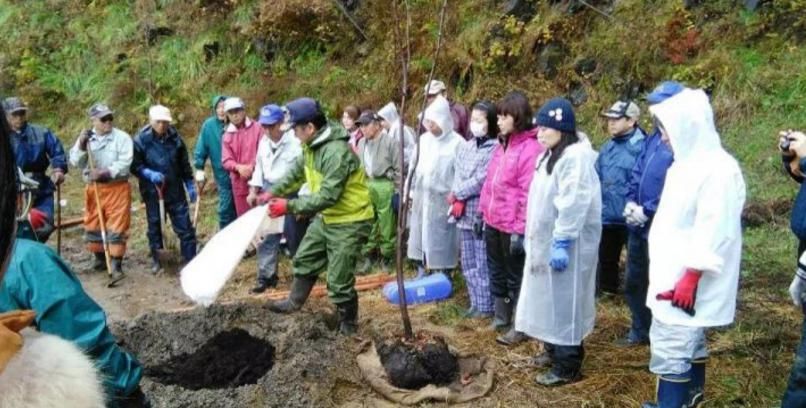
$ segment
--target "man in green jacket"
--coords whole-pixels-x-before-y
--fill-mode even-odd
[[[226,114],[224,107],[225,96],[216,95],[212,101],[213,115],[207,118],[203,124],[198,137],[194,153],[195,181],[203,185],[206,179],[204,169],[206,159],[210,159],[214,177],[218,186],[219,198],[218,208],[219,226],[221,230],[236,218],[236,214],[229,173],[222,167],[222,137],[226,124]]]
[[[374,214],[367,187],[366,175],[357,156],[353,152],[348,143],[349,135],[343,127],[334,123],[329,123],[318,102],[310,98],[300,98],[289,103],[286,107],[290,116],[289,122],[302,143],[303,155],[281,180],[274,185],[270,192],[269,215],[276,218],[288,214],[314,217],[293,260],[293,279],[288,299],[269,305],[270,310],[280,313],[288,313],[299,310],[307,299],[320,273],[327,270],[327,285],[329,298],[336,305],[340,334],[353,335],[357,329],[358,297],[355,287],[355,267],[359,253],[370,231]],[[288,200],[282,197],[298,190],[303,183],[307,183],[311,194]]]

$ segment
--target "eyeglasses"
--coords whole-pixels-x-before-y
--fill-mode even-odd
[[[16,117],[25,117],[27,113],[25,110],[20,110],[11,113],[11,116]]]
[[[101,121],[99,122],[106,123],[111,122],[115,119],[114,118],[112,115],[108,115],[98,119]]]

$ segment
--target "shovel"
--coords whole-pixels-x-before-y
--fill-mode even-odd
[[[164,182],[158,185],[155,185],[157,191],[159,203],[159,210],[160,228],[162,240],[162,248],[157,248],[157,255],[161,263],[162,262],[166,262],[171,258],[170,253],[166,248],[167,246],[167,237],[165,225],[167,221],[166,217],[164,196],[165,184]]]

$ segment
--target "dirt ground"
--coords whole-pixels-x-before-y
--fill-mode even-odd
[[[212,388],[193,390],[147,376],[142,385],[157,407],[386,407],[393,406],[372,390],[362,378],[355,359],[364,342],[376,335],[389,337],[401,331],[398,309],[384,300],[378,289],[360,293],[360,325],[358,337],[342,338],[332,330],[332,307],[325,298],[311,299],[300,313],[288,316],[271,313],[265,307],[265,302],[247,293],[254,282],[255,258],[244,260],[220,296],[218,304],[207,309],[194,307],[181,291],[175,265],[166,267],[166,272],[156,277],[150,273],[143,228],[134,218],[130,249],[124,262],[127,278],[117,288],[107,288],[105,273],[88,271],[91,260],[81,244],[81,230],[71,230],[64,233],[63,256],[74,268],[89,294],[106,309],[113,329],[125,347],[135,353],[144,364],[148,375],[185,367],[170,367],[171,361],[205,357],[200,355],[216,336],[239,329],[273,347],[274,366],[252,384],[237,386],[219,384]],[[625,333],[630,317],[621,297],[599,298],[596,328],[585,344],[584,379],[578,383],[555,389],[542,388],[533,383],[537,370],[523,366],[526,359],[541,351],[535,340],[509,349],[495,344],[496,333],[488,328],[489,321],[462,319],[460,313],[468,304],[461,278],[456,278],[455,297],[445,302],[411,308],[414,330],[424,329],[442,334],[453,347],[466,354],[484,355],[496,362],[496,380],[491,393],[465,407],[634,407],[654,397],[655,378],[648,370],[649,347],[622,349],[612,343]],[[705,407],[767,407],[779,404],[799,337],[801,319],[790,309],[778,289],[786,287],[787,282],[768,282],[764,285],[743,280],[736,323],[729,328],[712,331],[708,337],[711,354]],[[290,280],[288,259],[281,260],[281,289],[287,289]],[[220,357],[244,364],[245,373],[254,371],[241,352]],[[200,242],[205,242],[211,232],[201,233]],[[418,406],[446,406],[437,402]],[[209,223],[201,229],[213,231]]]

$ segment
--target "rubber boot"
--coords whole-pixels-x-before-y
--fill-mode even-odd
[[[357,297],[349,301],[343,303],[337,304],[337,312],[339,328],[339,334],[347,336],[351,336],[355,334],[357,330],[358,302]]]
[[[372,257],[368,255],[359,266],[357,269],[356,273],[359,275],[366,275],[370,272],[371,272],[374,265],[373,264]]]
[[[524,333],[520,332],[515,329],[514,320],[514,316],[516,312],[517,306],[517,300],[512,297],[510,303],[512,312],[511,313],[511,323],[508,331],[503,335],[496,338],[496,343],[506,346],[513,346],[528,340],[528,338]]]
[[[112,272],[108,286],[112,286],[121,280],[125,277],[123,273],[122,266],[122,258],[118,257],[111,257]]]
[[[96,271],[102,271],[106,270],[106,263],[105,254],[102,252],[93,252],[94,258],[95,258],[93,262],[92,269]]]
[[[691,384],[691,371],[681,375],[668,375],[658,376],[657,395],[657,403],[644,403],[641,408],[684,408],[688,407],[689,397],[689,391]]]
[[[695,408],[699,406],[704,399],[704,389],[706,374],[706,370],[707,358],[692,361],[691,378],[691,383],[689,391],[689,397],[688,408]]]
[[[158,274],[162,269],[161,263],[158,254],[156,250],[152,250],[151,254],[152,258],[152,262],[151,271],[152,274]]]
[[[301,309],[308,297],[316,281],[316,276],[306,276],[302,277],[294,276],[288,298],[282,301],[270,303],[268,306],[269,310],[278,313],[290,313]]]
[[[511,325],[513,307],[510,298],[506,297],[496,297],[494,303],[494,318],[492,324],[492,329],[499,331],[507,329]]]

